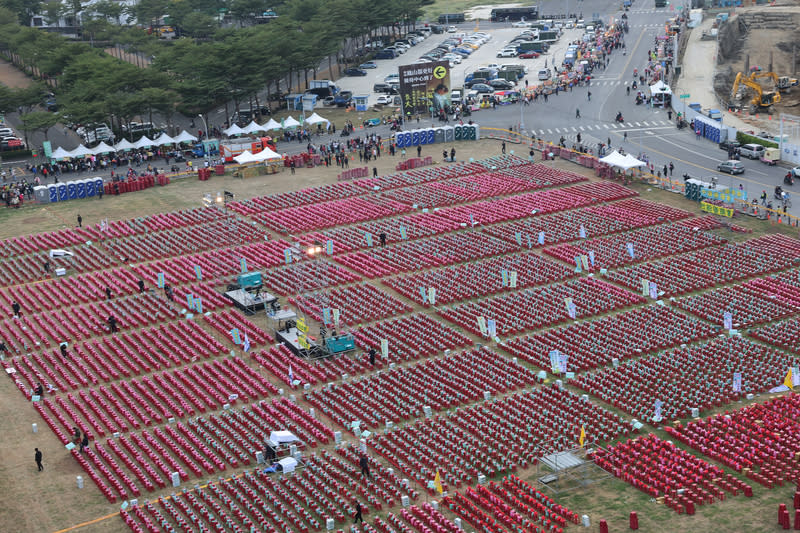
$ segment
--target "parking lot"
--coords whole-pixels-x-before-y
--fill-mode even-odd
[[[498,24],[484,23],[476,27],[475,23],[466,23],[458,26],[458,33],[470,34],[475,31],[481,31],[490,34],[492,38],[460,63],[453,66],[450,75],[451,89],[463,87],[465,77],[477,68],[493,63],[500,64],[519,64],[528,67],[527,80],[532,84],[536,83],[536,73],[545,67],[545,61],[548,67],[552,69],[554,57],[558,65],[562,62],[569,42],[582,38],[583,30],[577,29],[565,29],[558,41],[552,43],[548,52],[535,59],[523,59],[512,57],[498,58],[497,53],[507,45],[509,41],[522,32],[522,28],[514,28],[507,24]],[[382,83],[387,76],[398,73],[399,66],[410,64],[455,34],[433,34],[395,59],[387,60],[375,60],[378,68],[366,70],[368,76],[351,76],[340,78],[336,83],[343,90],[353,91],[353,95],[370,95],[369,106],[375,105],[380,94],[372,93],[374,83]]]

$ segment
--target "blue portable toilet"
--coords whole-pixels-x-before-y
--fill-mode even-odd
[[[61,183],[57,185],[58,195],[58,201],[64,201],[68,200],[68,191],[67,186],[65,183]]]
[[[85,194],[86,197],[93,197],[96,193],[95,189],[95,185],[94,178],[84,180]]]
[[[72,200],[77,199],[77,186],[76,182],[72,181],[67,183],[67,193],[68,199]]]
[[[82,199],[86,197],[86,184],[85,180],[78,180],[74,182],[76,187],[76,194],[78,199]]]
[[[47,186],[48,190],[49,198],[49,202],[57,202],[59,201],[58,192],[58,186],[55,184],[50,184]]]
[[[95,177],[94,179],[93,177],[95,188],[95,194],[99,195],[103,190],[104,186],[104,182],[102,177]]]

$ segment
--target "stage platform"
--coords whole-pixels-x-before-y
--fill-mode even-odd
[[[289,331],[283,330],[276,331],[277,340],[287,346],[294,354],[304,358],[316,358],[322,356],[322,351],[312,339],[307,338],[310,348],[306,349],[300,346],[298,339],[298,330],[293,327],[288,330]]]
[[[234,302],[237,307],[249,315],[254,315],[257,311],[262,310],[267,306],[278,299],[269,293],[265,292],[261,292],[257,297],[253,294],[242,289],[233,290],[225,292],[225,296]]]

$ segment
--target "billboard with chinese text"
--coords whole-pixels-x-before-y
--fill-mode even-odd
[[[404,115],[415,114],[427,115],[432,113],[437,116],[440,112],[445,112],[450,105],[450,67],[448,61],[441,61],[420,64],[404,65],[399,67],[399,75],[400,93],[403,104]]]

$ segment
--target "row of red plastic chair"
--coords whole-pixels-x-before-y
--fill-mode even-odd
[[[120,239],[107,240],[103,243],[114,257],[125,258],[126,263],[136,263],[169,257],[187,255],[214,248],[236,245],[263,239],[264,232],[250,222],[238,218],[229,217],[204,224],[187,227],[179,227],[168,231],[150,232]]]
[[[746,472],[749,478],[769,488],[788,482],[796,484],[800,482],[800,470],[796,462],[796,456],[800,451],[800,424],[797,419],[800,414],[800,395],[792,394],[772,399],[762,404],[755,404],[695,421],[691,421],[685,425],[677,424],[673,427],[664,427],[668,434],[683,443],[738,472]]]
[[[247,216],[261,212],[270,211],[342,199],[360,195],[365,193],[367,189],[360,184],[363,180],[339,182],[299,190],[273,194],[229,203],[228,207],[239,214]]]
[[[268,333],[264,331],[242,315],[238,310],[229,309],[218,313],[206,314],[203,317],[203,321],[208,324],[232,342],[235,342],[232,336],[231,330],[235,328],[239,330],[241,343],[243,346],[246,334],[252,346],[263,346],[274,343],[275,339]]]
[[[31,234],[8,238],[0,241],[0,249],[4,258],[22,256],[52,249],[78,245],[87,241],[97,240],[99,233],[91,227],[84,227],[80,228],[67,228],[50,232]]]
[[[550,354],[554,349],[568,356],[567,371],[576,372],[609,364],[614,359],[621,361],[650,352],[713,337],[719,330],[666,306],[650,305],[595,320],[582,322],[511,340],[500,347],[506,351],[548,371],[553,370]]]
[[[635,439],[622,442],[604,449],[597,449],[592,456],[596,464],[636,488],[654,498],[666,496],[665,503],[678,512],[685,511],[689,514],[694,514],[694,507],[725,499],[726,494],[734,495],[746,488],[748,493],[752,495],[750,487],[727,473],[721,468],[706,462],[678,447],[672,442],[662,440],[653,433]]]
[[[660,225],[574,243],[565,243],[546,248],[544,253],[571,264],[575,264],[577,256],[588,255],[591,250],[595,255],[594,264],[588,263],[589,270],[598,270],[602,268],[611,268],[670,255],[706,248],[724,243],[724,240],[714,234],[695,232],[690,229],[675,225]],[[633,244],[633,255],[630,254],[629,244]]]
[[[365,350],[373,349],[377,351],[375,366],[381,368],[392,362],[408,361],[436,354],[445,350],[473,345],[470,338],[425,314],[419,313],[360,327],[352,332],[356,340],[356,344]],[[381,342],[384,338],[388,340],[388,357],[384,358],[381,353]]]
[[[116,268],[67,277],[62,277],[39,282],[34,285],[14,286],[0,292],[0,308],[9,309],[14,301],[20,304],[23,313],[33,313],[45,311],[51,311],[68,306],[106,299],[105,287],[112,288],[112,297],[130,294],[139,289],[136,284],[137,278],[126,268]]]
[[[458,488],[463,484],[474,484],[479,473],[490,477],[499,472],[509,473],[534,463],[544,455],[577,447],[582,426],[588,442],[603,441],[631,433],[633,426],[616,415],[566,390],[550,386],[528,392],[511,394],[502,399],[457,409],[449,414],[421,420],[370,440],[369,445],[409,478],[426,488],[438,469],[445,485]]]
[[[56,269],[64,268],[68,274],[81,273],[113,268],[117,263],[116,259],[107,254],[101,247],[88,244],[80,244],[66,249],[74,255],[50,258],[48,253],[42,251],[27,255],[9,255],[0,264],[0,287],[5,287],[38,281],[45,275],[44,265],[49,262],[51,276],[55,276]]]
[[[610,279],[636,290],[641,286],[641,279],[646,279],[657,284],[659,291],[668,296],[688,293],[700,289],[706,289],[722,283],[777,272],[788,268],[791,264],[791,259],[787,257],[777,257],[749,246],[750,240],[738,243],[730,243],[667,259],[659,262],[645,263],[612,271],[608,273]]]
[[[503,292],[509,292],[524,288],[547,284],[565,280],[576,275],[574,270],[559,263],[543,258],[534,252],[528,251],[488,259],[484,259],[460,265],[384,279],[384,283],[413,301],[426,307],[431,305],[427,296],[429,287],[436,290],[435,305],[445,305],[456,301]],[[516,272],[515,288],[511,288],[511,272]]]
[[[671,350],[623,363],[617,368],[601,369],[570,380],[572,384],[631,414],[641,420],[649,422],[655,417],[655,401],[662,401],[661,416],[664,421],[687,417],[694,407],[701,411],[723,405],[751,393],[767,390],[782,383],[789,368],[797,362],[791,355],[738,336],[714,339],[704,344]],[[736,372],[742,373],[742,392],[733,392],[733,379]]]
[[[274,267],[285,263],[285,250],[290,247],[290,242],[282,240],[270,240],[265,242],[260,242],[247,245],[210,250],[193,255],[155,261],[133,266],[133,270],[141,279],[156,280],[159,273],[164,273],[167,284],[172,284],[197,280],[195,266],[200,266],[203,279],[213,279],[221,277],[226,277],[232,280],[234,275],[240,274],[241,259],[244,258],[250,271]]]
[[[732,316],[732,326],[737,329],[748,325],[766,323],[795,314],[800,312],[800,289],[769,280],[755,279],[742,284],[722,288],[677,300],[674,305],[686,310],[695,315],[718,324],[723,323],[723,313],[730,312]]]
[[[620,309],[646,301],[642,297],[598,279],[592,278],[581,278],[546,287],[532,289],[484,299],[455,306],[441,310],[439,314],[450,321],[477,335],[487,336],[478,326],[478,317],[495,320],[497,334],[503,336],[518,333],[527,329],[536,329],[565,322],[570,319],[565,299],[570,297],[575,307],[575,317],[580,318],[597,315],[604,312]]]
[[[261,471],[247,471],[232,478],[211,482],[206,486],[178,492],[169,497],[161,497],[155,502],[146,501],[120,511],[121,519],[134,531],[207,530],[248,532],[252,527],[262,531],[308,531],[322,529],[329,517],[342,526],[355,514],[354,503],[359,500],[364,515],[381,510],[384,505],[392,506],[402,495],[409,495],[413,501],[418,497],[413,490],[406,489],[396,475],[369,458],[371,478],[363,478],[358,467],[359,455],[346,446],[338,450],[336,455],[327,452],[306,456],[304,466],[292,476],[277,479]],[[454,525],[428,504],[423,509],[409,508],[403,516],[411,524],[418,520],[430,525],[437,524],[454,533]]]
[[[525,481],[514,475],[510,475],[502,478],[499,482],[491,481],[486,486],[468,487],[465,491],[456,493],[452,496],[446,496],[442,501],[453,513],[482,531],[497,531],[516,530],[561,533],[569,523],[577,524],[579,520],[577,514],[558,504]]]
[[[371,234],[372,246],[378,246],[380,242],[379,237],[381,233],[386,234],[387,243],[397,243],[407,239],[412,240],[454,231],[461,227],[458,223],[444,218],[431,211],[427,213],[413,213],[385,219],[365,222],[361,224],[309,233],[300,237],[300,242],[304,247],[318,242],[325,243],[329,240],[333,241],[333,250],[334,254],[369,248],[369,244],[365,234]],[[402,237],[405,230],[405,239]]]
[[[14,379],[24,380],[26,397],[30,398],[32,389],[38,384],[49,389],[49,384],[59,391],[75,390],[151,372],[189,364],[201,357],[206,358],[223,353],[226,347],[192,321],[181,321],[108,337],[95,338],[69,347],[67,359],[62,357],[59,349],[54,348],[41,353],[15,357],[1,362],[3,368],[15,368]]]
[[[385,292],[368,283],[364,283],[332,288],[288,298],[289,303],[293,304],[320,323],[323,319],[323,308],[339,309],[342,323],[352,326],[361,323],[405,313],[411,310],[410,306]]]
[[[266,351],[253,352],[253,357],[256,362],[290,387],[295,388],[293,381],[312,385],[322,382],[329,382],[339,379],[343,374],[354,375],[363,374],[373,369],[368,363],[368,358],[363,354],[353,358],[346,354],[339,357],[326,359],[314,362],[299,358],[287,347],[283,343],[271,347]],[[289,370],[290,366],[292,370],[290,379]]]
[[[748,335],[752,337],[775,346],[787,349],[794,353],[800,353],[800,322],[795,318],[788,318],[788,319],[755,329],[749,331]]]
[[[436,412],[480,399],[486,391],[494,395],[508,392],[539,381],[533,372],[484,347],[440,358],[350,381],[305,393],[304,397],[312,405],[341,425],[351,428],[351,421],[361,421],[361,428],[377,429],[390,420],[396,424],[423,415],[423,409],[427,406]]]
[[[89,446],[87,456],[90,461],[78,461],[105,495],[125,499],[131,495],[138,496],[143,489],[150,493],[169,484],[172,472],[178,472],[182,481],[189,481],[189,473],[197,477],[224,471],[229,467],[252,464],[256,459],[256,453],[263,450],[266,437],[265,427],[287,427],[309,445],[316,446],[318,442],[327,443],[332,436],[332,432],[284,397],[269,402],[260,402],[242,410],[223,411],[220,415],[172,424],[143,431],[99,441]],[[299,450],[305,445],[299,444]]]
[[[252,215],[255,220],[278,232],[285,233],[304,232],[391,216],[410,211],[412,206],[377,196],[371,196],[367,198],[355,197],[274,211],[267,211]]]
[[[512,244],[476,231],[441,234],[427,238],[410,241],[403,241],[389,246],[354,252],[336,256],[335,260],[343,265],[360,273],[369,278],[383,277],[402,272],[419,270],[425,268],[469,261],[474,259],[502,254],[517,250],[518,247]]]
[[[325,261],[317,261],[310,260],[269,270],[263,273],[263,285],[280,295],[298,294],[320,288],[360,281],[361,277],[346,270],[335,264]]]

